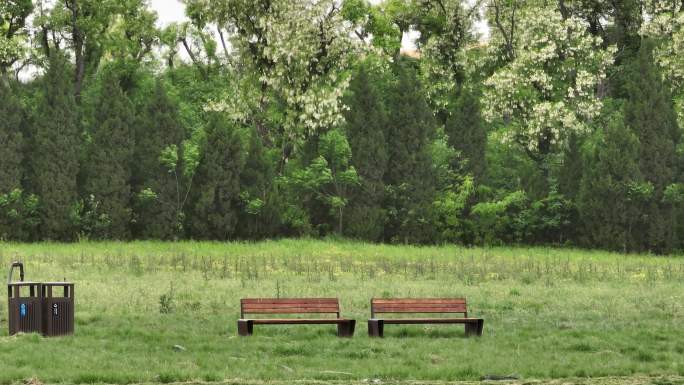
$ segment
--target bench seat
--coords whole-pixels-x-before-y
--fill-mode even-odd
[[[338,319],[310,318],[284,318],[280,319],[242,319],[238,321],[250,322],[254,324],[338,324],[347,323],[355,321],[350,319]]]
[[[383,321],[386,324],[454,324],[477,323],[483,321],[483,319],[477,318],[405,318],[397,319],[393,318],[391,319],[375,319]]]

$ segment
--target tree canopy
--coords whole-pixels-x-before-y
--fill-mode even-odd
[[[680,139],[684,120],[684,9],[683,1],[635,0],[618,1],[468,0],[183,0],[185,19],[161,27],[147,0],[10,0],[0,3],[0,209],[0,240],[155,239],[253,239],[287,236],[344,236],[379,242],[489,244],[511,243],[572,245],[630,251],[666,253],[684,248],[684,145]]]

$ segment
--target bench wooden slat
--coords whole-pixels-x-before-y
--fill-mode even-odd
[[[467,306],[465,298],[399,298],[393,299],[375,298],[371,300],[371,314],[380,313],[467,313]]]
[[[280,308],[286,309],[289,308],[307,307],[324,308],[339,308],[338,304],[327,304],[309,303],[291,304],[293,303],[273,304],[265,304],[243,304],[242,306],[245,308],[259,309]]]
[[[339,302],[337,298],[245,298],[241,299],[241,304],[332,304],[337,305]]]
[[[241,311],[244,316],[245,313],[252,314],[293,314],[316,313],[332,313],[339,314],[339,302],[337,298],[284,298],[280,299],[268,298],[249,298],[241,300]]]
[[[466,298],[393,298],[389,299],[385,298],[374,298],[371,300],[373,304],[400,304],[404,303],[411,304],[417,303],[424,304],[466,304]]]
[[[405,307],[395,306],[378,306],[374,307],[374,313],[466,313],[467,311],[466,306],[452,307],[438,307],[420,306],[416,305],[416,306]]]
[[[329,308],[307,307],[299,307],[297,308],[280,308],[258,309],[254,309],[244,308],[242,313],[249,314],[298,314],[315,313],[334,314],[338,313],[338,308]]]
[[[376,308],[450,308],[448,309],[457,308],[462,309],[468,306],[465,304],[428,304],[414,303],[410,304],[406,303],[393,304],[387,303],[385,304],[374,304],[373,306]]]

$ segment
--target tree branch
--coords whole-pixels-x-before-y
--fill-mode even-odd
[[[229,55],[229,54],[225,40],[224,35],[220,26],[217,26],[217,30],[220,37],[220,39],[226,59],[228,59]]]
[[[197,58],[192,50],[189,45],[186,37],[181,37],[180,40],[191,59],[200,72],[203,78],[207,79],[207,74],[206,70],[203,65]]]
[[[501,11],[499,3],[495,0],[492,1],[495,14],[495,23],[500,32],[503,37],[505,46],[506,55],[510,61],[514,58],[513,43],[512,44],[514,30],[515,10],[515,6],[512,4],[511,28],[509,33],[503,25],[501,18]]]

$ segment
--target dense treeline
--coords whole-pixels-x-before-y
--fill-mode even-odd
[[[488,244],[514,243],[571,245],[628,251],[665,253],[684,248],[684,148],[681,133],[684,110],[684,2],[652,0],[591,1],[491,0],[475,3],[457,0],[388,0],[376,6],[364,0],[268,0],[185,0],[187,21],[157,28],[155,15],[145,0],[58,0],[50,4],[27,0],[0,1],[0,239],[20,241],[98,239],[254,239],[285,236],[324,236],[332,234],[378,242]],[[416,52],[402,53],[401,41],[407,31],[419,31]],[[479,17],[490,26],[487,38],[481,36],[475,26]]]

